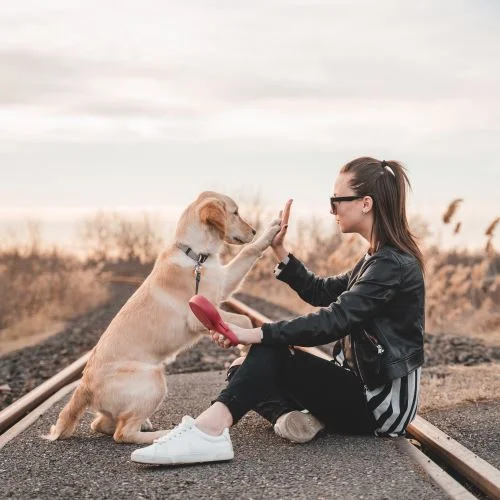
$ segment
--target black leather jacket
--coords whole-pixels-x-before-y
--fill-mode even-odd
[[[263,343],[267,345],[279,344],[303,346],[323,345],[350,335],[354,369],[368,388],[372,389],[406,375],[424,363],[423,347],[425,292],[423,274],[417,260],[411,255],[402,252],[391,246],[385,246],[374,254],[360,260],[351,271],[337,276],[322,278],[316,276],[291,254],[289,261],[277,277],[291,286],[303,300],[315,306],[322,307],[317,311],[294,319],[263,324]]]

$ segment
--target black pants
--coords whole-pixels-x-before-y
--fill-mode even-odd
[[[297,349],[291,349],[286,346],[268,346],[255,344],[251,348],[242,365],[231,367],[228,373],[228,385],[220,394],[216,400],[227,406],[233,417],[233,426],[247,411],[254,410],[273,424],[279,416],[289,411],[306,409],[327,425],[328,430],[353,434],[371,434],[376,427],[374,418],[368,408],[365,397],[363,384],[357,375],[351,371],[340,367],[333,362],[322,359]]]

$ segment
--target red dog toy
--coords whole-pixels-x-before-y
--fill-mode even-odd
[[[236,335],[222,319],[219,313],[215,307],[207,298],[202,295],[194,295],[189,301],[189,305],[192,311],[198,319],[207,329],[215,331],[221,334],[231,341],[232,345],[238,345],[239,341]]]

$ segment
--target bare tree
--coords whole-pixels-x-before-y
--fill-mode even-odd
[[[116,212],[107,213],[101,211],[84,220],[80,236],[88,249],[89,259],[99,262],[118,260],[123,261],[150,262],[155,259],[163,243],[163,239],[159,234],[158,224],[149,214],[144,213],[138,218],[126,217]]]

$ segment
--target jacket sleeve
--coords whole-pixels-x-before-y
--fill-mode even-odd
[[[278,279],[288,284],[306,302],[314,306],[327,306],[336,300],[340,294],[346,290],[351,271],[336,276],[323,278],[315,276],[311,271],[306,268],[304,264],[291,254],[289,254],[290,260],[277,276]]]
[[[394,296],[402,279],[401,263],[392,256],[373,257],[367,264],[364,271],[351,288],[340,295],[336,301],[328,306],[317,311],[294,319],[262,324],[263,337],[262,343],[266,345],[274,345],[279,344],[305,346],[322,345],[339,339],[350,333],[353,328],[377,314],[384,305]]]

